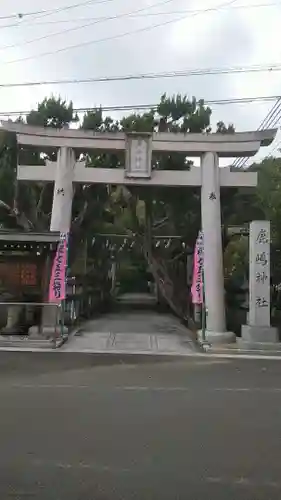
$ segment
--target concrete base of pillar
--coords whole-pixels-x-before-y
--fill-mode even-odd
[[[18,326],[13,326],[9,327],[5,327],[2,329],[1,330],[1,335],[5,335],[9,336],[14,335],[16,336],[23,335],[26,333],[23,328],[22,328]]]
[[[60,327],[60,312],[56,306],[49,305],[51,306],[44,306],[42,312],[41,325],[34,325],[29,328],[29,337],[32,339],[46,339],[57,338],[63,335],[68,335],[68,329],[66,326]]]
[[[48,339],[52,338],[57,337],[63,336],[68,334],[68,329],[66,326],[60,327],[58,325],[57,330],[54,326],[50,325],[44,325],[41,327],[35,325],[35,326],[30,327],[29,332],[29,338],[32,339]]]
[[[268,347],[262,347],[261,343],[266,346],[269,344],[271,345],[269,346],[276,345],[280,347],[278,329],[274,327],[268,326],[260,326],[246,325],[242,325],[241,337],[238,341],[238,345],[239,347],[255,349],[265,349]]]
[[[251,351],[276,351],[281,352],[281,343],[279,342],[274,343],[270,342],[254,342],[246,341],[241,338],[237,339],[237,347],[244,350]]]
[[[20,325],[20,319],[23,309],[22,305],[9,305],[8,303],[7,308],[7,321],[6,325],[1,331],[1,335],[23,335],[25,330],[24,327]]]
[[[236,337],[235,333],[231,332],[217,332],[205,330],[205,341],[212,345],[233,343],[236,341]],[[202,341],[202,331],[199,331],[198,334],[199,341]]]

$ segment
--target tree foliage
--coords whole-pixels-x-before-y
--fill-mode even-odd
[[[38,104],[37,110],[33,110],[27,115],[26,119],[26,123],[29,125],[45,127],[62,128],[68,128],[71,123],[79,121],[78,115],[74,113],[73,108],[73,103],[71,102],[67,104],[65,100],[52,96],[49,98],[45,98],[42,102]]]

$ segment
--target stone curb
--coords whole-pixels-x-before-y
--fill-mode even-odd
[[[229,345],[213,346],[207,343],[201,344],[201,345],[201,346],[205,354],[210,355],[227,355],[235,357],[239,357],[243,355],[251,356],[255,357],[256,356],[281,356],[281,349],[271,349],[267,347],[266,349],[260,348],[262,349],[245,349],[237,347],[235,345]]]

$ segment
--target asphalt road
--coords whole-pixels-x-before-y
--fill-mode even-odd
[[[0,499],[83,500],[273,500],[281,499],[281,361],[219,360],[192,357],[182,361],[115,364],[108,360],[107,366],[100,366],[92,356],[71,357],[51,355],[0,353]]]

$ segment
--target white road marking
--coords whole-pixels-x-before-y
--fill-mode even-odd
[[[281,488],[281,483],[279,482],[267,480],[257,480],[252,478],[246,477],[238,477],[234,478],[230,477],[217,477],[205,477],[205,481],[209,483],[227,485],[231,485],[235,486],[257,488],[257,487],[264,488]]]
[[[61,461],[56,459],[52,460],[36,459],[29,462],[25,460],[25,465],[41,468],[51,467],[50,468],[69,470],[88,470],[102,473],[104,472],[114,474],[132,474],[137,471],[145,474],[147,471],[154,472],[154,468],[150,466],[133,467],[129,468],[125,467],[119,467],[115,465],[103,464],[88,462],[78,462],[74,463]],[[213,484],[217,484],[231,486],[236,486],[242,488],[268,488],[281,489],[281,482],[260,478],[259,479],[247,477],[233,477],[211,476],[210,477],[200,478],[194,478],[195,482],[205,482]]]
[[[49,467],[67,470],[78,469],[83,469],[94,470],[98,472],[128,473],[132,471],[128,468],[122,468],[113,466],[94,463],[81,462],[77,463],[71,463],[53,460],[52,461],[37,459],[30,462],[31,466],[38,467]]]
[[[246,393],[250,392],[275,393],[281,393],[281,387],[259,387],[212,387],[208,388],[204,387],[185,387],[177,386],[179,387],[143,386],[126,386],[104,387],[99,388],[84,384],[33,384],[13,384],[9,385],[6,385],[0,388],[5,390],[10,389],[44,389],[48,390],[52,389],[65,390],[76,390],[74,389],[89,390],[96,393],[117,392],[199,392],[233,392]]]
[[[241,477],[240,477],[236,479],[235,478],[234,483],[238,485],[246,486],[250,485],[251,482],[250,482],[249,478]]]
[[[281,392],[281,388],[271,388],[273,387],[266,388],[260,387],[262,388],[255,387],[253,388],[249,387],[246,387],[242,388],[216,388],[210,389],[214,391],[227,392],[273,392],[273,393],[277,392],[277,393]]]

